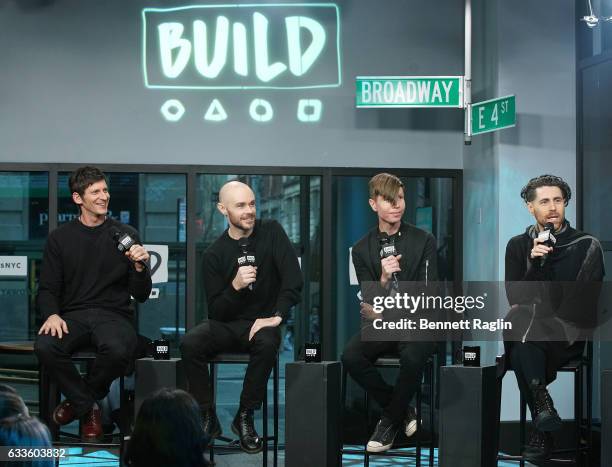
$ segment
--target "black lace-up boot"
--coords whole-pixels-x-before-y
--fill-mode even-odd
[[[254,422],[254,413],[253,409],[240,408],[233,421],[231,428],[234,433],[239,436],[241,449],[250,454],[261,452],[263,448],[263,440],[258,435],[255,429]]]
[[[535,426],[539,431],[548,432],[559,430],[562,426],[562,422],[555,408],[551,397],[545,385],[540,385],[538,380],[534,380],[531,385],[532,397],[535,412],[533,415]]]
[[[221,428],[220,423],[217,416],[214,408],[209,408],[207,409],[202,409],[202,421],[203,429],[205,434],[206,440],[209,443],[214,439],[221,435]]]

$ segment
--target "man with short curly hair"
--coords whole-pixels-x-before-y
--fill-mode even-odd
[[[506,247],[505,266],[506,293],[511,307],[507,320],[513,323],[512,335],[505,334],[506,363],[515,373],[520,391],[530,407],[534,428],[528,443],[523,449],[523,455],[527,460],[537,461],[549,458],[552,450],[552,432],[561,428],[561,421],[546,386],[556,378],[556,371],[572,359],[583,354],[586,339],[596,324],[596,303],[604,274],[603,251],[599,242],[595,237],[573,229],[565,217],[565,209],[571,198],[571,188],[562,178],[552,175],[541,175],[530,180],[520,193],[535,221],[523,234],[511,238]]]

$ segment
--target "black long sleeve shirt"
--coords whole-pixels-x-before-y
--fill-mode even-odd
[[[149,268],[139,273],[135,269],[133,263],[118,250],[112,235],[114,229],[128,233],[140,244],[137,230],[109,218],[101,225],[94,227],[86,226],[76,219],[61,226],[49,234],[44,252],[37,299],[39,311],[44,320],[53,314],[63,314],[71,311],[95,308],[109,309],[131,317],[132,311],[131,295],[140,302],[144,302],[149,296],[152,286]]]
[[[257,267],[257,275],[253,290],[246,288],[238,291],[233,288],[232,283],[238,269],[238,259],[242,254],[238,241],[231,238],[226,230],[204,253],[203,269],[204,286],[206,291],[209,317],[221,321],[230,321],[240,319],[248,319],[252,320],[274,316],[279,316],[284,320],[287,316],[289,309],[300,301],[303,281],[298,259],[290,242],[281,225],[274,220],[257,220],[249,240],[248,252],[255,255],[255,263]]]

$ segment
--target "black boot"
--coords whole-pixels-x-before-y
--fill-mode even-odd
[[[253,409],[248,409],[240,407],[232,423],[231,428],[234,433],[239,436],[241,449],[250,454],[261,452],[263,448],[263,440],[258,435],[255,429],[254,422],[254,416]]]
[[[540,384],[538,380],[533,380],[531,387],[532,395],[535,412],[534,417],[534,421],[536,429],[545,432],[549,432],[558,430],[562,427],[562,422],[555,408],[551,397],[545,386]]]
[[[548,432],[544,432],[534,429],[531,434],[528,444],[523,448],[522,455],[527,461],[542,461],[550,458],[553,447],[552,435]]]
[[[206,439],[206,444],[210,443],[214,439],[221,435],[221,428],[220,423],[217,416],[214,408],[210,408],[206,409],[202,409],[202,424]]]

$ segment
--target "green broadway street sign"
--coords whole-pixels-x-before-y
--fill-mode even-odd
[[[515,100],[515,96],[511,95],[473,104],[471,107],[471,134],[474,135],[499,130],[505,128],[516,126]]]
[[[426,76],[422,77],[398,76],[363,76],[356,78],[356,108],[375,108],[430,107],[441,108],[446,107],[463,108],[463,76]]]

